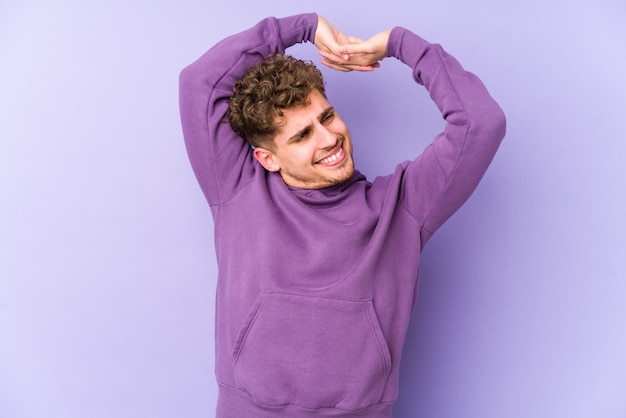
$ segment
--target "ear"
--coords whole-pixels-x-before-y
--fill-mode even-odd
[[[272,152],[264,148],[258,147],[254,149],[254,156],[264,168],[268,171],[272,172],[276,172],[280,170],[280,166],[276,157]]]

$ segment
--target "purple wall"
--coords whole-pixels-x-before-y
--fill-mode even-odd
[[[216,391],[213,375],[214,260],[211,217],[187,161],[178,120],[177,77],[180,69],[221,38],[269,15],[287,15],[303,11],[297,2],[232,0],[220,6],[208,1],[158,2],[144,0],[88,2],[73,0],[32,1],[3,0],[0,9],[0,418],[130,418],[211,417],[214,411]],[[483,80],[508,114],[508,135],[489,172],[473,197],[436,235],[425,250],[420,292],[404,353],[401,396],[394,413],[397,417],[468,418],[616,418],[626,416],[626,139],[626,47],[626,4],[622,1],[495,2],[490,0],[419,2],[404,0],[345,2],[322,0],[314,8],[346,32],[362,36],[396,25],[405,26],[443,46]],[[415,156],[442,126],[435,109],[421,89],[412,85],[406,68],[389,60],[374,74],[327,73],[331,100],[346,119],[355,138],[357,166],[370,176],[389,172],[398,161]],[[312,46],[295,48],[295,54],[319,60]]]

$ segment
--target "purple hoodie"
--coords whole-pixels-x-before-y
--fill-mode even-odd
[[[214,216],[218,270],[216,311],[216,373],[219,389],[217,416],[230,418],[339,416],[364,417],[389,417],[398,395],[399,367],[404,340],[415,298],[421,249],[434,232],[465,202],[480,181],[505,133],[505,116],[477,77],[466,71],[438,45],[431,44],[404,28],[393,28],[386,53],[411,67],[414,80],[426,88],[447,122],[445,128],[416,160],[400,163],[392,174],[368,182],[358,171],[345,183],[316,191],[288,187],[278,173],[266,172],[254,158],[251,147],[233,132],[224,118],[234,83],[243,75],[246,69],[272,52],[284,52],[286,48],[302,41],[314,41],[318,15],[306,14],[278,19],[268,18],[249,29],[219,42],[180,74],[180,93],[182,126],[191,163]]]

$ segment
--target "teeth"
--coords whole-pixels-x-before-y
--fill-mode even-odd
[[[337,153],[320,161],[321,164],[325,164],[333,162],[340,158],[343,152],[343,150],[344,149],[340,148]]]

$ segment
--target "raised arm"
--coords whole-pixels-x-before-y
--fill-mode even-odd
[[[403,163],[404,170],[401,200],[422,227],[422,238],[424,242],[466,201],[476,187],[490,163],[505,133],[505,120],[503,112],[489,94],[482,82],[473,74],[464,70],[458,61],[443,50],[441,46],[430,43],[406,29],[398,27],[390,31],[384,31],[363,42],[343,45],[336,53],[319,51],[324,57],[324,63],[333,68],[348,70],[361,66],[373,66],[385,57],[394,57],[411,67],[414,80],[425,87],[446,121],[446,127],[415,161]]]
[[[254,164],[250,147],[246,142],[233,132],[225,118],[233,86],[249,67],[274,52],[283,53],[288,47],[301,42],[314,40],[318,21],[317,14],[304,14],[279,19],[275,18],[266,18],[248,30],[226,38],[214,46],[197,60],[182,71],[180,77],[180,107],[182,127],[188,154],[197,179],[210,205],[216,205],[231,197],[241,185],[245,184],[260,167]]]
[[[505,134],[505,115],[477,76],[463,69],[460,63],[439,45],[429,43],[415,34],[403,28],[396,28],[390,33],[387,55],[395,57],[412,68],[413,77],[416,82],[425,86],[446,122],[445,128],[415,161],[407,164],[402,197],[404,204],[422,226],[422,237],[423,243],[470,197],[487,169]]]

